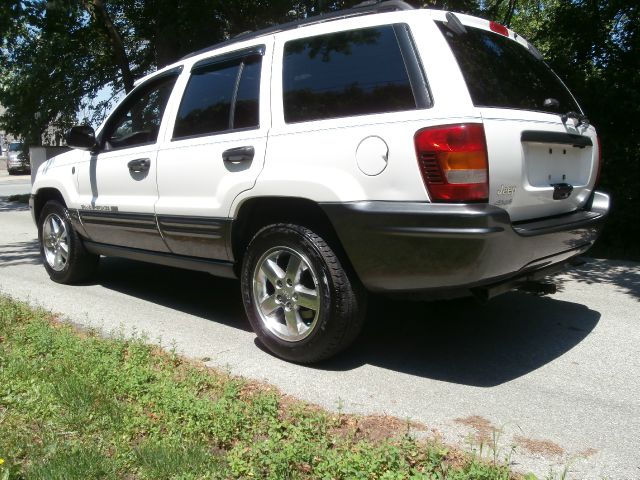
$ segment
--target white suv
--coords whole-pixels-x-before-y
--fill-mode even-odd
[[[33,187],[31,206],[38,227],[44,265],[54,282],[81,282],[95,271],[99,256],[116,256],[187,268],[240,279],[246,313],[263,344],[278,356],[297,362],[312,362],[331,356],[348,345],[362,329],[367,292],[446,298],[474,294],[484,298],[528,285],[592,246],[609,209],[609,197],[594,190],[601,162],[596,130],[590,126],[570,92],[525,39],[497,23],[450,12],[416,9],[398,1],[365,5],[240,36],[192,55],[140,80],[96,133],[89,127],[73,127],[66,141],[76,149],[46,162],[39,170]]]

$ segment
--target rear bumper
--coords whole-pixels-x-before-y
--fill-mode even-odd
[[[588,250],[597,239],[609,209],[609,196],[595,191],[587,206],[582,210],[568,214],[529,222],[512,223],[507,212],[501,208],[486,204],[450,205],[415,202],[359,202],[321,205],[329,217],[352,264],[364,285],[371,291],[389,293],[421,292],[445,297],[469,294],[475,288],[500,284],[517,286],[514,280],[534,278],[534,273],[546,270]]]
[[[30,165],[28,161],[17,159],[10,159],[12,158],[8,159],[6,163],[8,169],[17,170],[26,170],[30,169]]]

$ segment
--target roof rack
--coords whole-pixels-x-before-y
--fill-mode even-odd
[[[302,26],[320,23],[356,16],[395,11],[412,10],[416,8],[401,0],[367,0],[351,8],[317,15],[306,18],[292,21],[255,31],[245,32],[239,34],[229,39],[186,55],[179,60],[182,60],[226,46],[238,42],[266,35],[298,28]]]

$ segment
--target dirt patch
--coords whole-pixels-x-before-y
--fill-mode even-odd
[[[515,443],[529,452],[533,454],[545,456],[561,456],[565,453],[564,449],[552,441],[532,439],[521,436],[515,436],[514,439]]]
[[[279,397],[279,417],[281,421],[291,421],[293,416],[301,414],[322,414],[327,416],[330,434],[344,439],[348,438],[353,441],[367,440],[373,442],[379,442],[392,439],[396,439],[406,434],[417,431],[430,433],[429,437],[436,437],[435,433],[429,431],[428,427],[418,422],[403,420],[387,415],[370,415],[364,416],[329,412],[316,404],[306,402],[281,392],[277,388],[265,383],[257,381],[247,381],[242,387],[239,397],[246,401],[250,401],[252,397],[258,394],[273,393]],[[454,452],[454,456],[458,453]]]
[[[408,421],[385,415],[372,415],[366,416],[342,415],[337,419],[336,426],[332,429],[332,433],[342,437],[351,437],[355,440],[361,440],[365,439],[373,442],[377,442],[397,438],[416,430],[426,431],[427,427],[420,423]]]
[[[447,452],[443,460],[450,466],[455,469],[462,469],[469,464],[469,456],[468,454],[456,449],[447,449]]]
[[[577,455],[584,458],[588,458],[598,453],[598,450],[597,450],[593,448],[588,448],[578,453]]]
[[[476,442],[485,444],[493,441],[495,433],[499,430],[487,419],[477,415],[455,419],[455,422],[471,428],[475,431]]]
[[[60,330],[61,329],[69,328],[73,331],[75,335],[82,339],[86,339],[96,337],[97,333],[95,329],[90,327],[81,325],[61,319],[59,315],[49,314],[46,319],[49,324],[52,328]]]
[[[254,381],[248,381],[243,384],[240,390],[239,397],[241,400],[248,401],[259,395],[272,394],[280,395],[280,392],[275,388],[265,383]]]

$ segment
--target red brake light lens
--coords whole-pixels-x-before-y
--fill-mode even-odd
[[[417,156],[423,180],[433,202],[487,202],[489,194],[488,177],[488,160],[484,128],[482,124],[457,124],[453,125],[426,128],[417,132],[415,136],[415,144]]]
[[[494,32],[504,36],[509,37],[509,33],[508,28],[496,22],[492,21],[490,21],[490,30]]]

